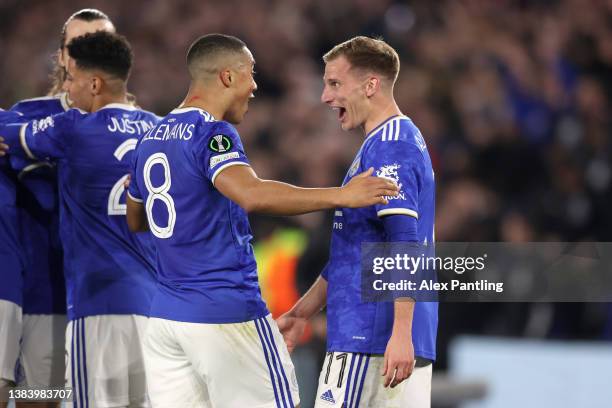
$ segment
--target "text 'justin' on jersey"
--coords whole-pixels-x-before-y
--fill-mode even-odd
[[[148,234],[132,234],[128,229],[125,217],[126,210],[124,184],[130,171],[131,156],[140,136],[153,127],[159,119],[156,115],[124,104],[110,104],[90,115],[74,108],[64,113],[29,122],[16,130],[6,130],[11,147],[20,147],[30,159],[45,159],[55,160],[58,166],[60,201],[60,234],[65,255],[64,266],[67,289],[67,311],[69,319],[105,314],[133,314],[148,315],[155,284],[154,249]]]
[[[342,184],[348,183],[353,176],[373,167],[376,176],[390,179],[396,182],[400,189],[398,197],[388,197],[389,204],[356,209],[340,208],[335,211],[329,262],[321,274],[328,282],[327,306],[328,328],[328,351],[357,352],[383,354],[390,336],[393,322],[393,302],[361,303],[361,242],[388,242],[382,217],[390,215],[402,215],[417,218],[417,240],[422,244],[434,245],[435,184],[432,166],[425,142],[418,128],[406,116],[396,116],[389,119],[369,133],[356,156]],[[412,339],[416,356],[434,360],[438,304],[434,302],[416,302],[414,311]]]
[[[249,321],[269,314],[261,296],[257,278],[256,265],[251,244],[252,235],[247,216],[243,209],[220,193],[214,186],[215,178],[228,166],[249,165],[239,135],[229,123],[215,120],[208,112],[195,108],[181,108],[173,111],[154,128],[145,134],[138,145],[133,166],[133,177],[129,189],[130,198],[143,203],[158,252],[158,290],[151,309],[151,316],[170,320],[203,323],[232,323]]]

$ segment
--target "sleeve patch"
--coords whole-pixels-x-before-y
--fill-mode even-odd
[[[208,142],[208,149],[216,153],[223,153],[228,151],[232,149],[233,145],[230,137],[222,134],[218,134],[210,138]]]
[[[211,157],[210,162],[210,167],[211,169],[217,165],[218,164],[231,159],[239,158],[240,156],[238,152],[230,152],[232,153],[227,153]]]

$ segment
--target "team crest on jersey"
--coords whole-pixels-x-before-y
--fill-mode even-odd
[[[394,181],[397,185],[399,189],[399,193],[398,196],[392,197],[393,196],[385,197],[389,200],[400,199],[405,199],[405,196],[402,190],[402,184],[399,177],[398,171],[402,166],[394,162],[394,164],[381,166],[376,172],[376,176],[388,179]]]
[[[351,165],[349,169],[348,174],[349,177],[353,177],[356,173],[359,167],[360,163],[360,156],[357,156],[354,161]]]
[[[393,181],[397,184],[399,189],[401,190],[402,184],[400,181],[398,173],[398,169],[402,166],[394,162],[394,164],[381,166],[376,172],[376,176],[379,177],[386,178]]]
[[[227,136],[222,134],[218,134],[210,138],[208,144],[208,148],[212,151],[218,153],[223,153],[228,151],[232,149],[232,144],[231,139]]]

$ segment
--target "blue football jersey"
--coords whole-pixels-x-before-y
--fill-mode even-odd
[[[24,259],[18,233],[19,229],[19,217],[16,205],[16,176],[10,167],[8,159],[4,156],[0,158],[0,278],[2,282],[0,286],[0,299],[10,301],[21,306],[23,295],[23,263]],[[0,124],[13,122],[19,119],[19,114],[0,109]]]
[[[30,159],[54,159],[58,168],[60,208],[60,235],[64,252],[64,268],[67,290],[67,313],[69,319],[105,314],[131,314],[148,315],[155,286],[154,251],[149,234],[131,234],[127,227],[124,182],[128,177],[133,151],[140,136],[153,127],[159,119],[154,114],[121,104],[110,104],[90,115],[74,108],[64,113],[29,122],[21,127],[9,126],[3,128],[12,149],[21,148]]]
[[[62,250],[59,235],[59,213],[57,191],[57,173],[55,165],[46,161],[33,161],[17,155],[11,155],[10,160],[12,168],[18,172],[18,205],[20,213],[20,236],[25,257],[23,312],[27,314],[66,314],[66,296],[62,258]],[[10,110],[21,113],[20,122],[25,122],[61,113],[69,109],[66,93],[56,95],[23,100],[15,104]]]
[[[173,111],[139,141],[133,166],[133,175],[129,190],[130,197],[144,204],[149,224],[158,253],[158,288],[151,310],[151,316],[170,320],[205,323],[232,323],[253,320],[269,314],[261,297],[251,241],[252,236],[246,212],[239,206],[221,194],[214,186],[215,179],[222,170],[232,165],[249,165],[237,131],[227,122],[215,120],[208,112],[195,108],[182,108]]]
[[[396,116],[389,119],[369,133],[356,156],[342,184],[348,183],[353,176],[373,167],[377,176],[394,180],[400,188],[398,197],[389,197],[389,204],[356,209],[339,207],[335,212],[329,261],[321,275],[328,281],[327,303],[328,351],[357,352],[383,354],[391,335],[394,313],[393,302],[365,303],[361,301],[361,242],[388,242],[382,217],[389,215],[404,215],[417,218],[417,239],[422,244],[434,245],[435,186],[432,166],[425,142],[420,132],[408,117]],[[412,339],[416,356],[435,360],[435,344],[437,328],[438,306],[437,302],[417,302],[414,309]]]

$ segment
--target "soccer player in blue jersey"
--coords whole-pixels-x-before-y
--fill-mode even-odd
[[[67,46],[70,57],[67,68],[66,87],[76,109],[18,126],[10,125],[0,128],[0,135],[5,136],[11,154],[25,153],[31,159],[49,158],[57,161],[60,193],[60,233],[65,256],[64,266],[67,288],[67,311],[69,322],[66,334],[66,350],[69,358],[66,373],[67,384],[74,389],[74,406],[148,406],[141,342],[155,285],[154,249],[149,234],[130,234],[125,219],[126,208],[124,183],[128,176],[132,153],[140,137],[157,123],[158,117],[151,113],[137,109],[128,103],[126,88],[132,61],[131,48],[124,38],[112,33],[98,31],[74,39]]]
[[[22,330],[23,282],[23,259],[21,247],[18,235],[18,214],[16,206],[16,178],[14,173],[10,168],[7,157],[3,157],[2,149],[7,147],[1,143],[0,151],[0,264],[2,284],[0,286],[0,407],[6,406],[8,388],[16,384],[15,369],[19,354],[19,344]],[[0,123],[18,121],[19,114],[0,109]]]
[[[369,176],[372,169],[361,174],[342,188],[306,189],[274,181],[259,179],[250,166],[237,131],[232,125],[241,122],[257,87],[253,77],[254,58],[245,44],[235,37],[211,33],[195,41],[188,51],[187,60],[192,82],[183,104],[173,111],[139,141],[135,156],[134,171],[128,197],[128,221],[132,230],[151,230],[158,253],[158,287],[151,309],[151,316],[145,341],[145,357],[151,402],[154,407],[294,407],[300,403],[293,365],[284,342],[261,297],[247,213],[253,211],[282,215],[299,214],[337,206],[354,207],[388,202],[383,196],[394,195],[397,189],[391,181]]]
[[[66,296],[59,229],[59,213],[57,193],[57,173],[54,165],[47,161],[34,161],[14,155],[10,157],[12,168],[18,172],[18,202],[20,213],[20,233],[23,244],[25,266],[23,294],[23,329],[21,339],[21,351],[19,359],[19,385],[42,387],[55,387],[64,385],[65,363],[64,353],[66,318]],[[23,100],[12,106],[11,111],[20,112],[19,122],[25,122],[64,112],[70,108],[67,94],[60,89],[64,82],[68,55],[66,45],[74,38],[89,32],[116,30],[106,14],[94,9],[82,9],[69,17],[62,28],[53,77],[53,85],[48,96]]]
[[[356,37],[335,47],[324,56],[325,70],[322,100],[337,112],[343,130],[362,128],[365,134],[365,139],[343,182],[348,183],[364,168],[375,167],[377,175],[395,180],[400,188],[399,196],[389,198],[389,202],[361,209],[336,208],[329,262],[311,288],[290,311],[278,319],[278,324],[290,349],[295,346],[309,318],[327,306],[328,352],[320,375],[316,407],[426,407],[430,406],[431,363],[435,358],[435,342],[437,327],[437,302],[415,302],[408,298],[399,298],[395,302],[363,303],[360,296],[361,278],[360,254],[362,242],[412,242],[434,245],[434,176],[426,144],[420,132],[410,119],[402,114],[394,100],[393,86],[399,72],[399,59],[395,50],[383,41],[365,37]]]

